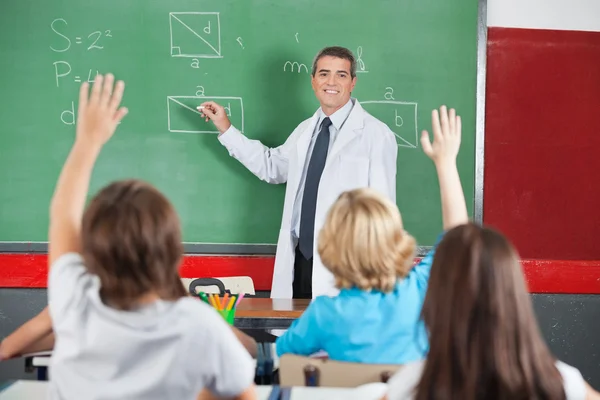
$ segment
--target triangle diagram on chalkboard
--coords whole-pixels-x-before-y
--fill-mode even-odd
[[[361,101],[360,103],[365,110],[376,118],[385,123],[394,133],[396,137],[398,147],[417,148],[419,144],[418,127],[418,104],[414,102],[387,100],[374,100],[372,101]]]
[[[171,56],[176,57],[209,58],[221,58],[220,31],[220,26],[219,13],[207,12],[186,12],[176,13],[174,12],[169,15],[171,43]]]

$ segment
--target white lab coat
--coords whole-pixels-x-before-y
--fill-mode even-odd
[[[372,187],[388,197],[395,202],[396,192],[397,146],[394,134],[389,127],[366,112],[354,98],[354,106],[346,121],[339,132],[328,154],[319,187],[316,209],[315,224],[312,288],[313,298],[320,295],[335,295],[339,291],[335,288],[333,276],[323,265],[317,251],[318,233],[323,225],[328,210],[342,192],[361,187]],[[228,149],[230,155],[238,160],[260,179],[270,183],[287,183],[282,220],[278,238],[271,294],[271,298],[292,298],[293,269],[297,242],[292,235],[292,217],[294,204],[309,146],[318,118],[318,111],[312,117],[302,122],[281,146],[274,148],[268,148],[258,141],[247,138],[233,127],[219,137],[220,142]]]

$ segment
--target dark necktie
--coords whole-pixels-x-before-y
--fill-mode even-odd
[[[331,121],[327,116],[323,121],[314,146],[307,171],[303,196],[301,209],[299,243],[299,250],[306,259],[310,260],[313,256],[314,225],[315,219],[317,197],[320,179],[326,162],[330,138],[329,126],[331,125]]]

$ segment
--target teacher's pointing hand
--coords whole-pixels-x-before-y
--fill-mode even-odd
[[[200,111],[202,117],[207,121],[210,119],[214,124],[221,134],[228,130],[231,125],[231,123],[228,117],[225,108],[215,102],[211,101],[208,101],[203,103],[198,107],[198,111]]]

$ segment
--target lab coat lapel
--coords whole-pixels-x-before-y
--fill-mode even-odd
[[[361,133],[364,127],[364,111],[357,99],[352,110],[334,142],[331,150],[327,158],[327,164],[331,160],[333,160],[336,154],[340,152],[345,146]]]

